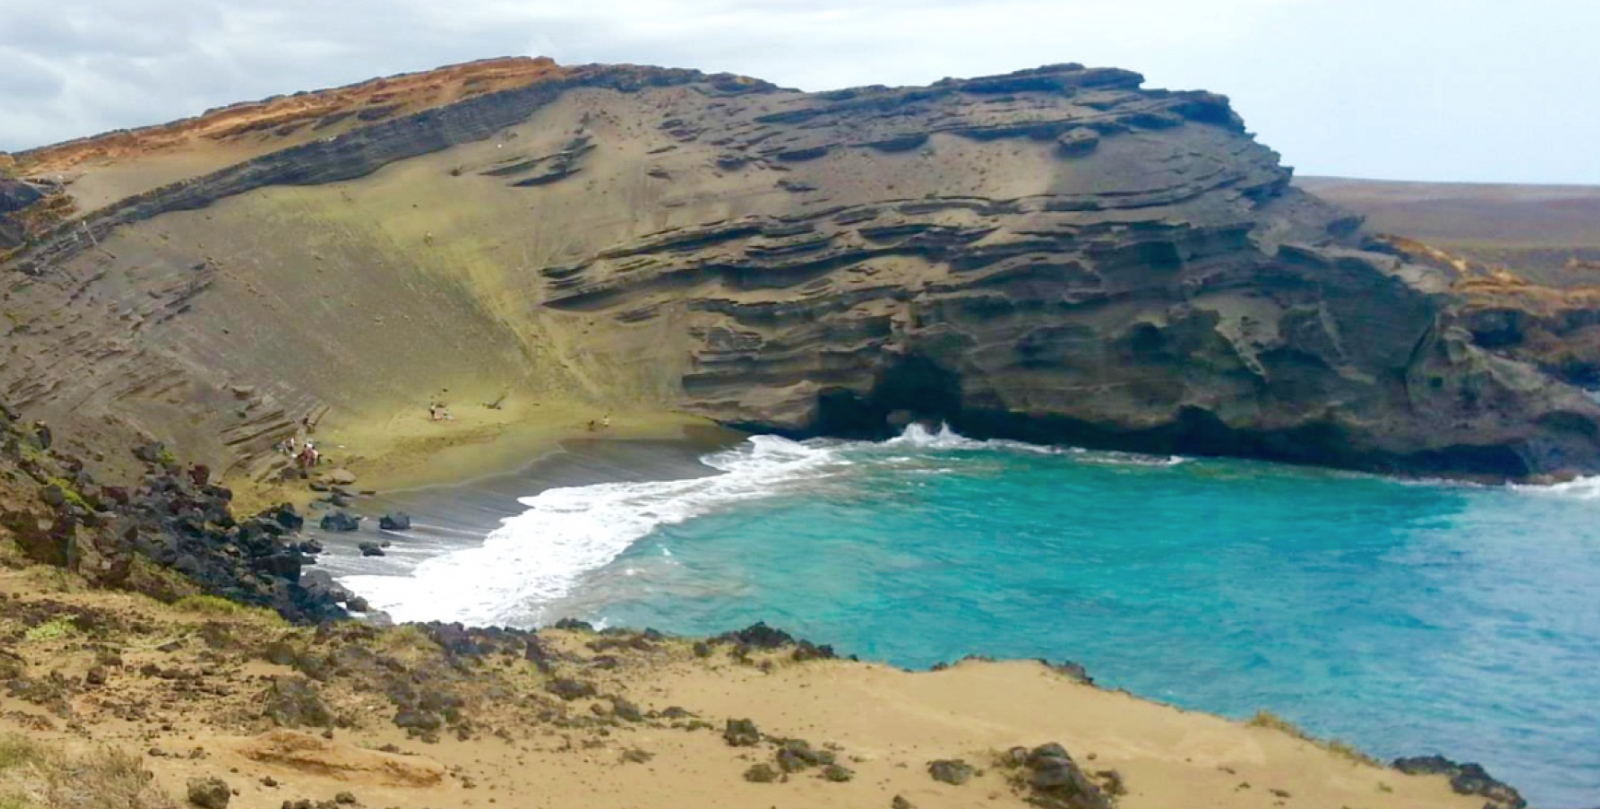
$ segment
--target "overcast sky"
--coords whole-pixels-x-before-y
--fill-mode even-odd
[[[1600,184],[1600,0],[643,0],[0,0],[0,150],[16,150],[101,131],[163,122],[224,104],[497,55],[549,55],[563,63],[628,62],[737,72],[812,91],[862,84],[921,84],[947,76],[974,76],[1069,60],[1144,72],[1149,87],[1202,88],[1229,94],[1253,131],[1302,173],[1402,179]]]

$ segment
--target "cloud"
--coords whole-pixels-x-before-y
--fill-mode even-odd
[[[1407,178],[1600,182],[1600,110],[1588,85],[1600,72],[1600,51],[1583,40],[1600,26],[1600,7],[1587,0],[1523,0],[1513,6],[1496,0],[1210,0],[593,0],[563,4],[507,0],[155,0],[6,0],[0,26],[0,149],[20,149],[111,129],[164,122],[229,103],[498,55],[549,55],[564,63],[627,62],[738,72],[809,90],[871,83],[911,84],[1065,61],[1128,67],[1146,73],[1152,86],[1203,87],[1230,95],[1253,128],[1293,164],[1312,172]]]

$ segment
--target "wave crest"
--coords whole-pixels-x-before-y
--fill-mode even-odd
[[[831,474],[848,464],[834,448],[757,435],[739,447],[707,456],[702,461],[722,474],[684,480],[632,483],[612,483],[550,489],[519,501],[528,511],[508,518],[478,546],[451,551],[424,561],[405,576],[354,575],[341,578],[341,582],[399,621],[444,620],[486,625],[538,623],[544,619],[539,606],[567,595],[583,574],[608,564],[638,540],[663,525],[679,523],[731,503],[774,495]]]

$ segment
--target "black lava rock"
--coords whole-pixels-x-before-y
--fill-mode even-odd
[[[343,511],[335,511],[323,516],[320,522],[320,527],[324,530],[343,532],[355,531],[359,529],[360,518]]]

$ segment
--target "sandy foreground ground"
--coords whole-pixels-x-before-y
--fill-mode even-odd
[[[1277,806],[1362,809],[1483,806],[1483,799],[1454,795],[1443,776],[1406,776],[1286,733],[1175,709],[1087,685],[1041,663],[968,661],[931,673],[839,660],[796,660],[794,645],[769,649],[613,632],[542,630],[537,635],[409,626],[384,630],[354,624],[313,629],[288,627],[272,615],[200,598],[168,606],[137,595],[86,591],[59,571],[30,568],[0,572],[0,734],[0,806],[41,806],[49,767],[3,754],[17,740],[78,756],[109,746],[131,753],[154,777],[152,786],[186,806],[190,779],[220,777],[232,793],[228,807],[275,809],[305,799],[309,805],[446,809],[457,807],[870,807],[877,809],[1028,805],[1027,768],[1003,761],[1007,749],[1059,742],[1088,777],[1110,792],[1123,809]],[[929,763],[957,758],[974,769],[959,786],[933,779]],[[833,758],[834,769],[778,753],[785,740],[804,740],[807,759]],[[758,764],[779,776],[767,784],[747,779]],[[759,733],[728,733],[728,721],[744,719]],[[95,772],[81,769],[72,778],[91,782]],[[4,803],[31,794],[35,803]]]

